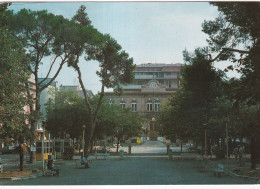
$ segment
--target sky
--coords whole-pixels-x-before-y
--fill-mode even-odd
[[[44,3],[14,3],[9,7],[16,12],[23,8],[34,10],[45,10],[57,15],[62,15],[66,18],[71,18],[82,4],[86,6],[86,9],[93,26],[103,33],[110,34],[134,60],[134,64],[149,63],[183,63],[182,51],[185,49],[192,52],[198,47],[203,47],[207,45],[207,35],[202,32],[202,24],[204,20],[212,20],[218,16],[217,8],[206,2],[76,2],[56,3],[46,2]],[[98,62],[91,61],[87,63],[82,56],[79,65],[82,71],[82,79],[87,89],[92,90],[95,94],[100,91],[101,85],[96,73],[99,68]],[[66,85],[78,84],[77,73],[71,68],[64,66],[56,80],[59,84]],[[40,68],[40,76],[45,77],[50,64],[50,59],[45,59],[43,64]],[[216,63],[215,68],[224,69],[227,65],[227,63]],[[230,77],[239,75],[231,71],[228,75]],[[107,92],[113,89],[106,89]],[[56,64],[55,71],[58,68]],[[50,75],[54,75],[53,71]]]

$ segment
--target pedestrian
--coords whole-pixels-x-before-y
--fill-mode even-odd
[[[104,146],[103,151],[105,153],[109,152],[108,151],[106,147],[107,146]]]
[[[239,164],[240,166],[244,166],[245,164],[243,156],[245,152],[245,149],[243,145],[240,145],[238,152],[239,152]]]
[[[239,149],[236,145],[233,151],[233,154],[235,158],[236,163],[237,162],[239,153]]]

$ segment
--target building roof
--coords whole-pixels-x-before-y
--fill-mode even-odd
[[[171,91],[159,92],[153,91],[155,92],[147,92],[135,91],[129,92],[131,91],[127,92],[129,91],[125,91],[124,90],[123,95],[155,95],[153,94],[167,95],[175,93],[177,91]],[[118,94],[114,92],[109,91],[104,93],[106,96],[112,95],[119,96],[121,95],[118,95]]]
[[[158,63],[148,63],[144,64],[136,65],[136,70],[135,68],[134,72],[157,72],[164,71],[162,72],[173,71],[180,71],[181,67],[183,64],[178,63],[174,64]]]

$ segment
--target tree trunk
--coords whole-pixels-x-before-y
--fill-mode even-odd
[[[251,137],[251,169],[254,170],[256,169],[256,136],[252,136],[254,137]]]
[[[116,152],[118,153],[119,146],[120,138],[118,136],[117,144],[117,148]]]
[[[20,171],[23,171],[24,167],[24,163],[23,165],[24,159],[24,155],[23,144],[19,144],[19,153],[20,167]]]
[[[31,109],[31,113],[34,113],[34,117],[32,119],[33,124],[31,126],[31,130],[33,134],[33,136],[30,142],[31,144],[31,146],[35,147],[36,150],[36,138],[35,133],[37,128],[39,117],[40,119],[40,93],[41,95],[40,87],[38,81],[38,76],[37,63],[35,70],[34,77],[35,75],[35,85],[36,89],[35,90],[36,95],[35,96],[35,110]],[[31,163],[36,164],[36,151],[31,151],[30,156]]]
[[[90,153],[93,153],[93,140],[92,138],[91,143]]]
[[[32,136],[33,135],[32,139],[30,141],[30,145],[31,147],[35,147],[36,150],[36,138],[35,134],[37,126],[37,122],[39,121],[35,120],[34,119],[31,129],[32,134],[33,132]],[[36,151],[31,151],[30,149],[30,163],[35,164],[36,164]]]
[[[82,141],[81,143],[80,139],[78,139],[78,146],[79,154],[80,154],[81,147]]]
[[[181,142],[181,153],[182,151],[182,140]]]

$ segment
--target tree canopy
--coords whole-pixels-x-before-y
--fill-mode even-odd
[[[0,17],[1,21],[0,34],[0,95],[0,119],[1,131],[0,129],[1,138],[4,139],[10,138],[18,140],[23,143],[26,138],[25,136],[27,127],[25,122],[27,118],[28,120],[28,115],[24,114],[24,107],[28,104],[28,100],[26,97],[26,84],[29,78],[30,74],[27,69],[29,64],[28,59],[23,48],[22,44],[8,29],[6,22],[7,17],[6,12],[7,4],[1,4],[1,8]]]
[[[104,88],[106,87],[111,88],[116,86],[119,91],[120,87],[119,83],[130,83],[133,79],[133,71],[135,66],[133,64],[133,59],[128,57],[129,56],[116,41],[108,35],[101,35],[97,30],[95,38],[94,36],[95,43],[92,43],[85,40],[84,39],[84,35],[77,35],[83,38],[75,43],[75,50],[71,56],[69,60],[69,66],[75,69],[78,75],[79,82],[84,94],[85,104],[90,114],[91,128],[89,132],[91,134],[88,138],[86,147],[87,149],[95,131],[98,113],[102,104],[104,95]],[[88,98],[85,86],[82,80],[82,74],[79,65],[79,57],[85,52],[86,54],[85,60],[95,60],[99,62],[100,69],[97,73],[100,79],[102,85],[97,105],[93,108],[90,103],[90,99]],[[86,8],[82,5],[73,19],[80,24],[82,28],[91,27],[90,22],[88,20],[87,13],[85,12]]]

